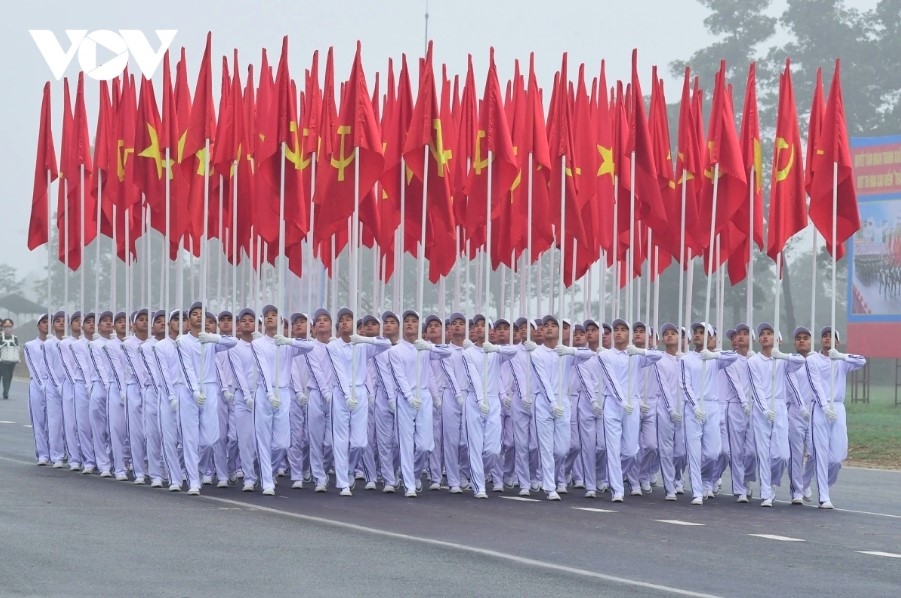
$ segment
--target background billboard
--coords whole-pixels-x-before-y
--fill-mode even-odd
[[[896,341],[901,331],[901,136],[851,138],[851,149],[862,227],[853,237],[848,245],[848,326],[845,343],[847,351],[877,358],[901,358],[901,350]]]

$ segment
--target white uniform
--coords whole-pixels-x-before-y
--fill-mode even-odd
[[[765,500],[775,500],[774,485],[778,486],[789,459],[788,434],[788,419],[785,404],[787,373],[795,371],[804,365],[804,358],[799,355],[792,355],[785,359],[775,360],[758,352],[748,360],[751,377],[751,387],[754,404],[752,411],[752,421],[758,464],[758,472],[761,489],[761,498]],[[766,414],[771,408],[776,414],[775,421],[770,422]]]
[[[309,442],[307,430],[308,388],[310,372],[304,357],[292,360],[291,371],[292,385],[295,396],[291,403],[289,410],[290,436],[290,445],[287,456],[290,472],[290,479],[294,482],[303,481],[309,474]]]
[[[153,360],[151,366],[155,365],[158,373],[160,397],[159,404],[159,416],[162,450],[166,473],[171,486],[180,487],[184,481],[180,456],[178,446],[180,434],[180,421],[178,411],[178,406],[185,391],[186,385],[175,341],[168,337],[149,347]],[[175,407],[171,406],[174,399]]]
[[[122,360],[125,366],[124,382],[126,386],[128,432],[135,478],[139,480],[145,477],[145,465],[146,451],[144,425],[144,390],[148,384],[146,371],[144,367],[140,352],[143,342],[136,335],[128,336],[121,344]]]
[[[664,353],[660,361],[651,366],[657,381],[656,421],[657,441],[657,453],[664,491],[667,495],[676,493],[676,471],[684,464],[686,450],[684,421],[681,416],[683,412],[680,399],[679,380],[681,365],[677,356]]]
[[[25,343],[24,347],[26,362],[30,372],[29,395],[29,409],[35,443],[36,457],[39,463],[48,463],[50,457],[47,427],[46,400],[46,388],[54,383],[50,378],[48,365],[45,356],[44,341],[37,338]]]
[[[745,410],[753,407],[750,389],[750,371],[748,367],[748,357],[740,355],[738,359],[722,371],[722,380],[721,391],[726,397],[726,411],[724,415],[728,445],[729,465],[731,471],[732,491],[735,496],[747,494],[747,483],[756,479],[756,451],[753,439],[753,430],[750,419]]]
[[[61,359],[61,352],[58,339],[51,334],[43,344],[44,348],[43,355],[46,360],[49,377],[52,383],[45,387],[46,401],[46,423],[49,442],[50,458],[52,462],[62,462],[65,457],[65,445],[63,403],[63,394],[65,374]]]
[[[534,406],[535,388],[538,382],[532,369],[530,353],[521,344],[515,345],[518,354],[510,361],[514,393],[511,418],[513,423],[514,453],[515,451],[514,464],[515,476],[521,489],[526,489],[533,485],[537,486],[538,456],[537,431],[534,416]]]
[[[111,383],[111,375],[108,363],[103,351],[107,339],[97,335],[95,339],[88,343],[89,356],[92,364],[91,385],[89,396],[90,408],[90,416],[95,458],[97,466],[101,473],[110,474],[112,468],[111,455],[111,437],[109,423],[108,394]]]
[[[254,405],[259,371],[253,356],[253,350],[251,342],[240,339],[232,350],[226,353],[235,383],[234,411],[238,456],[245,487],[253,488],[257,480],[256,470],[257,452],[257,445],[254,421]]]
[[[90,358],[89,342],[84,334],[69,345],[75,367],[75,416],[83,467],[90,473],[96,466],[90,411],[90,388],[94,380],[93,368]]]
[[[63,384],[62,401],[64,436],[68,461],[71,469],[79,469],[83,460],[78,433],[78,426],[76,408],[76,393],[83,392],[83,380],[79,375],[72,350],[72,345],[77,339],[67,336],[60,340],[56,345],[59,355],[59,361],[63,369],[62,380]]]
[[[379,472],[386,486],[397,486],[398,451],[397,438],[396,405],[396,388],[389,358],[390,350],[377,356],[373,359],[375,382],[375,407],[376,441]],[[448,482],[450,483],[452,470],[448,469]]]
[[[308,407],[308,429],[310,448],[310,460],[311,474],[317,487],[326,487],[328,482],[327,469],[332,444],[331,427],[331,407],[334,370],[331,365],[327,350],[327,345],[318,340],[313,340],[314,350],[300,358],[305,360],[310,373],[307,389],[309,398]]]
[[[106,396],[108,421],[113,459],[113,472],[118,479],[126,479],[127,471],[127,443],[128,437],[127,402],[125,379],[125,370],[120,340],[101,337],[92,342],[98,343],[100,359],[106,363],[109,384]]]

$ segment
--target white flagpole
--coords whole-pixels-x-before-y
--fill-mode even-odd
[[[455,312],[459,312],[461,308],[460,306],[461,288],[461,270],[463,267],[463,262],[459,250],[459,240],[462,236],[462,228],[458,225],[456,226],[455,245],[455,264],[454,268],[455,272],[454,293],[453,308]]]
[[[64,296],[62,306],[64,310],[68,310],[69,298],[69,251],[70,239],[69,220],[68,197],[68,173],[63,181],[65,189],[64,220],[64,235],[60,235],[60,239],[64,239],[64,249],[63,254],[64,266],[63,270],[64,290]],[[52,313],[48,321],[52,335]]]
[[[836,277],[837,261],[836,257],[837,233],[837,213],[838,191],[837,187],[838,171],[838,161],[833,161],[833,182],[831,243],[832,251],[831,318],[831,337],[830,348],[836,348]],[[830,359],[830,391],[828,404],[830,411],[834,410],[834,404],[836,380],[835,369],[834,363]]]
[[[619,183],[619,177],[615,173],[614,178],[614,194],[615,202],[613,218],[613,236],[614,244],[613,251],[614,287],[612,291],[612,302],[611,321],[620,317],[621,286],[620,279],[620,266],[619,225],[618,221],[619,211],[618,207],[619,199],[618,189]]]
[[[565,247],[566,187],[566,155],[560,155],[560,172],[561,180],[560,195],[561,215],[558,242],[560,249],[560,262],[558,278],[559,310],[557,318],[558,322],[558,344],[563,345],[563,320],[565,316],[565,291],[564,287]],[[563,393],[563,375],[564,359],[558,359],[558,379],[555,401],[561,401]],[[551,309],[553,313],[553,304]]]
[[[360,316],[359,311],[359,294],[358,273],[360,245],[359,241],[360,233],[360,221],[359,217],[360,193],[359,166],[360,148],[355,145],[354,152],[354,205],[351,223],[352,234],[350,240],[350,301],[350,307],[352,314],[352,320],[351,324],[352,334],[356,334],[356,321]],[[351,390],[351,401],[356,403],[356,377],[357,373],[356,362],[357,346],[352,344],[351,350],[352,354]]]
[[[425,252],[426,238],[426,217],[429,162],[429,146],[424,144],[423,181],[420,234],[417,254],[417,312],[420,324],[418,331],[421,337],[424,303]],[[416,400],[420,400],[421,391],[420,384],[422,363],[421,352],[417,352],[416,389]]]
[[[399,316],[403,312],[404,290],[404,267],[406,216],[406,163],[402,154],[400,162],[400,209],[399,242],[397,245],[397,255],[395,263],[395,270],[396,274],[395,283],[396,292],[393,307],[393,311]],[[427,185],[425,179],[423,185]]]
[[[276,298],[273,303],[277,309],[276,330],[277,335],[283,335],[282,318],[286,318],[285,282],[286,272],[285,265],[287,261],[286,250],[285,201],[285,176],[286,142],[282,141],[280,145],[279,192],[279,230],[278,253],[275,260],[278,264]],[[280,393],[281,383],[280,377],[282,350],[277,347],[275,353],[274,393]]]
[[[170,169],[169,148],[165,148],[165,202],[165,235],[162,252],[163,278],[164,298],[161,304],[165,312],[166,337],[168,338],[168,326],[171,301],[170,290],[170,262],[169,257],[171,238],[171,207],[170,184]]]
[[[681,181],[680,235],[679,275],[678,309],[677,314],[677,324],[679,328],[678,334],[680,339],[679,352],[682,352],[682,331],[685,325],[686,318],[683,309],[686,302],[690,306],[691,302],[690,297],[686,299],[684,292],[685,273],[691,259],[690,252],[686,253],[685,239],[686,233],[687,176],[687,172],[683,165]]]
[[[52,237],[52,202],[50,199],[51,178],[49,170],[47,172],[47,187],[48,191],[47,212],[47,231],[48,235],[47,244],[47,305],[48,325],[52,323],[50,321],[53,310],[51,301],[52,289],[51,283],[52,279],[53,254],[51,241]],[[59,248],[60,242],[60,237],[58,234],[57,241],[57,248]],[[56,186],[62,185],[62,181],[59,181]],[[100,206],[99,197],[98,199],[98,207]],[[99,311],[97,320],[99,320]]]
[[[634,321],[633,300],[635,229],[636,225],[635,216],[635,152],[634,149],[631,153],[630,176],[630,216],[629,245],[626,274],[628,287],[626,301],[626,307],[627,321],[631,337],[632,330],[631,327]],[[625,405],[627,413],[631,413],[634,407],[632,403],[633,387],[634,382],[632,374],[631,357],[628,357],[627,376],[628,387]],[[629,344],[633,344],[630,337]]]
[[[746,305],[746,322],[751,329],[754,330],[753,319],[754,274],[754,220],[754,202],[756,178],[755,168],[752,164],[749,174],[749,210],[750,214],[749,219],[749,259],[747,280]]]
[[[87,304],[85,296],[86,249],[85,236],[86,223],[85,210],[85,171],[84,164],[80,164],[80,193],[78,215],[79,213],[80,241],[79,254],[81,258],[80,273],[79,308],[82,312],[82,323],[87,309]]]
[[[111,207],[112,231],[112,248],[110,260],[111,262],[111,297],[110,310],[115,314],[117,310],[117,276],[118,272],[117,253],[117,231],[118,207],[114,202]],[[97,318],[99,324],[99,312]]]
[[[713,278],[712,265],[715,253],[715,234],[718,194],[719,162],[714,164],[712,207],[709,242],[709,254],[707,272],[707,285],[705,303],[705,309],[703,341],[702,350],[707,348],[709,322],[710,320],[710,303]],[[700,399],[702,402],[705,393],[707,361],[703,361],[702,366],[701,390]]]
[[[239,259],[241,251],[237,242],[237,222],[238,200],[238,179],[239,173],[238,162],[236,159],[233,163],[233,174],[232,179],[233,189],[231,214],[232,220],[230,242],[230,252],[232,256],[232,282],[230,308],[233,314],[233,330],[236,337],[237,333],[236,321],[239,310],[237,300],[238,277]]]
[[[97,169],[98,184],[97,188],[96,219],[98,229],[95,241],[95,266],[97,269],[95,276],[94,302],[95,306],[95,325],[99,323],[101,307],[100,302],[100,274],[102,270],[100,260],[100,241],[101,237],[100,230],[101,226],[102,196],[102,182],[103,170]],[[49,271],[48,269],[48,306],[49,304]],[[48,254],[50,245],[48,236]],[[49,174],[48,176],[48,189],[49,187]],[[113,251],[115,254],[115,247]]]
[[[308,239],[307,247],[310,267],[314,264],[315,215],[315,205],[314,198],[316,186],[316,162],[317,154],[314,152],[311,156],[311,165],[310,206],[310,217]],[[307,304],[306,309],[312,310],[313,302],[313,278],[311,274],[310,281],[307,287]],[[320,268],[318,273],[323,274],[323,270]]]

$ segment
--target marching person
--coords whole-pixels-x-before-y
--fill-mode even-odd
[[[429,489],[434,492],[441,489],[443,462],[443,441],[442,412],[443,396],[446,384],[446,377],[442,369],[443,360],[430,361],[431,373],[429,390],[432,397],[433,413],[433,449],[430,453],[428,465],[429,475],[431,482]],[[423,338],[436,345],[441,345],[443,332],[441,319],[437,315],[431,314],[426,317],[423,326]]]
[[[328,465],[332,448],[332,423],[331,414],[332,390],[334,383],[334,370],[331,365],[327,347],[332,334],[332,317],[328,310],[321,308],[314,311],[312,318],[314,330],[313,350],[303,357],[310,372],[307,388],[308,394],[308,426],[311,474],[315,485],[315,492],[322,493],[327,492],[328,480]]]
[[[127,481],[128,455],[128,421],[126,385],[121,346],[124,333],[125,312],[118,312],[113,320],[113,332],[107,337],[102,336],[93,342],[98,343],[100,359],[105,363],[107,375],[106,397],[111,449],[113,457],[113,472],[117,481]]]
[[[336,484],[342,496],[351,496],[352,465],[358,462],[368,439],[368,400],[366,386],[369,360],[378,354],[389,349],[391,345],[389,340],[353,334],[354,315],[348,307],[338,310],[338,320],[336,330],[338,337],[327,344],[327,351],[333,371],[332,400],[332,421],[333,449]]]
[[[750,390],[750,371],[748,367],[748,360],[752,355],[750,348],[751,331],[747,324],[739,323],[734,329],[730,338],[733,347],[739,358],[722,371],[721,393],[726,397],[724,418],[728,445],[727,450],[731,475],[733,495],[738,503],[747,503],[750,495],[750,482],[756,479],[756,450],[754,446],[751,422],[752,402]]]
[[[809,358],[814,361],[809,365],[818,368],[827,401],[819,400],[814,408],[811,429],[811,448],[812,458],[808,462],[815,470],[817,482],[819,506],[824,509],[832,509],[829,490],[836,482],[841,466],[848,453],[848,443],[845,401],[846,378],[849,373],[862,368],[866,365],[866,358],[860,355],[840,353],[839,349],[840,335],[829,326],[823,328],[820,334],[821,342],[821,351]],[[805,472],[805,496],[808,501],[813,497],[810,488],[814,472]]]
[[[20,347],[18,337],[13,334],[13,329],[14,325],[13,320],[7,318],[2,321],[2,331],[0,331],[0,380],[2,380],[3,399],[9,399],[9,391],[15,368],[20,360]]]
[[[236,473],[236,477],[243,480],[242,492],[251,492],[255,489],[256,481],[257,444],[254,420],[254,406],[259,370],[254,359],[252,342],[255,334],[256,313],[251,308],[243,308],[238,313],[238,339],[233,350],[225,352],[228,357],[228,364],[235,382],[234,411],[240,473]]]
[[[391,369],[395,382],[395,395],[401,469],[406,498],[415,498],[421,489],[421,482],[417,473],[423,470],[429,454],[434,446],[432,412],[432,400],[429,390],[431,371],[428,363],[422,363],[421,352],[429,352],[429,359],[440,359],[450,357],[450,349],[440,347],[419,338],[419,314],[411,309],[402,313],[403,327],[403,339],[388,352]]]
[[[62,360],[62,350],[60,343],[64,336],[66,324],[65,312],[58,311],[52,316],[50,333],[43,345],[49,376],[52,383],[46,387],[46,417],[50,451],[50,457],[54,468],[64,468],[65,450],[63,399],[64,381],[72,381],[67,376]]]
[[[503,359],[500,368],[500,388],[499,397],[501,404],[501,449],[492,474],[494,492],[502,492],[507,488],[512,488],[514,484],[513,478],[514,468],[514,445],[512,425],[512,412],[513,388],[511,359]],[[493,321],[491,328],[495,333],[495,345],[502,346],[508,346],[513,350],[511,357],[516,355],[515,344],[516,338],[511,345],[511,323],[503,317]]]
[[[394,493],[397,485],[397,470],[399,459],[397,441],[396,412],[396,387],[389,358],[390,350],[377,355],[372,361],[372,365],[375,382],[375,398],[376,440],[379,472],[383,482],[383,493]],[[394,312],[387,311],[382,314],[382,333],[394,347],[398,344],[400,332],[399,319]]]
[[[60,354],[60,363],[63,367],[64,375],[62,379],[63,385],[62,399],[63,413],[64,437],[70,472],[82,470],[83,457],[78,430],[78,421],[76,409],[77,395],[84,393],[84,378],[78,368],[72,346],[81,337],[81,311],[75,311],[69,317],[69,335],[64,336],[57,344]]]
[[[684,421],[689,472],[692,488],[692,505],[702,505],[705,498],[714,498],[714,487],[716,483],[716,467],[722,451],[721,413],[719,399],[719,376],[721,371],[737,360],[738,356],[734,351],[715,351],[717,331],[712,325],[702,322],[696,322],[691,325],[693,349],[681,357],[681,389],[684,400]]]
[[[785,403],[787,374],[798,370],[805,362],[802,356],[782,353],[775,345],[776,334],[771,324],[765,322],[758,325],[756,331],[761,351],[750,358],[748,363],[751,375],[751,387],[755,408],[752,412],[752,421],[758,464],[758,472],[761,490],[762,507],[772,507],[776,495],[772,485],[779,485],[789,458],[788,433],[788,420]]]
[[[307,388],[310,374],[305,359],[293,359],[291,366],[291,379],[294,398],[289,407],[290,442],[287,458],[292,484],[292,489],[303,489],[304,480],[309,472],[309,446],[307,432],[307,411],[308,399]],[[299,340],[306,340],[308,335],[308,318],[306,314],[300,313],[293,313],[290,318],[292,329],[292,338]]]
[[[789,461],[788,465],[791,499],[793,505],[803,505],[803,460],[809,432],[812,405],[817,401],[827,397],[821,383],[819,373],[814,366],[815,374],[811,371],[808,357],[811,353],[812,344],[810,331],[807,327],[799,326],[793,332],[795,352],[804,358],[804,365],[796,371],[788,374],[786,382],[789,390],[786,395],[786,408],[788,416]]]
[[[134,475],[134,484],[142,486],[145,482],[145,444],[143,392],[148,384],[147,373],[140,355],[141,347],[148,338],[148,310],[145,308],[137,310],[131,319],[133,332],[121,343],[122,357],[124,364],[124,379],[126,398],[128,438],[131,452]]]
[[[513,388],[513,400],[511,411],[514,445],[514,478],[520,487],[519,496],[526,497],[540,488],[537,477],[538,459],[537,433],[534,418],[534,388],[536,381],[531,362],[531,352],[537,348],[537,344],[528,337],[537,328],[534,322],[522,317],[515,321],[521,342],[515,345],[516,354],[510,362]]]
[[[676,468],[684,461],[685,447],[685,435],[683,425],[683,411],[680,398],[679,383],[680,364],[678,355],[681,335],[677,327],[671,323],[665,323],[661,328],[664,351],[661,359],[651,366],[657,383],[656,420],[658,458],[666,501],[677,501]]]
[[[159,369],[155,363],[154,348],[164,337],[166,329],[166,313],[162,310],[157,310],[152,314],[149,337],[140,345],[138,353],[139,361],[136,365],[143,382],[142,393],[147,463],[147,473],[150,478],[152,488],[161,488],[164,484],[163,466],[164,460],[161,421],[161,403],[169,398],[161,390],[164,385]],[[165,406],[168,410],[168,402]]]
[[[630,325],[622,319],[612,321],[612,348],[597,354],[602,366],[603,384],[603,413],[607,458],[608,483],[611,489],[613,502],[622,502],[624,493],[624,473],[630,470],[638,454],[639,413],[636,409],[640,402],[640,390],[641,370],[661,359],[663,355],[658,351],[639,349],[630,343]]]
[[[82,459],[82,474],[89,474],[93,472],[97,464],[95,456],[93,435],[90,410],[90,403],[91,387],[95,380],[95,375],[91,361],[89,342],[93,339],[95,331],[95,315],[92,311],[84,315],[81,326],[81,334],[75,342],[71,343],[70,348],[80,384],[76,381],[75,390],[75,414],[79,443]]]
[[[46,353],[45,342],[48,335],[49,314],[42,314],[37,323],[38,337],[24,344],[26,363],[30,372],[29,395],[29,410],[35,444],[35,454],[39,467],[49,464],[50,452],[47,425],[46,398],[46,388],[56,383],[51,378]]]
[[[186,391],[186,382],[178,353],[177,339],[187,330],[187,313],[182,310],[175,310],[169,313],[167,335],[150,347],[153,357],[152,365],[156,365],[159,382],[160,400],[159,414],[163,457],[169,481],[168,492],[179,492],[184,481],[181,462],[181,454],[178,447],[180,434],[179,406],[181,397]]]
[[[216,353],[230,349],[236,345],[236,339],[206,332],[202,329],[205,318],[202,303],[196,302],[190,306],[188,314],[189,331],[177,338],[177,352],[185,385],[179,399],[179,415],[181,424],[184,459],[189,485],[188,495],[200,495],[201,457],[210,454],[213,445],[219,436],[218,423],[218,396],[219,385],[216,374]]]
[[[96,464],[101,477],[110,477],[113,464],[111,458],[113,441],[111,435],[108,393],[111,386],[112,375],[103,349],[108,342],[113,330],[113,314],[110,310],[99,313],[97,320],[97,333],[88,345],[92,368],[90,373],[91,383],[89,390],[91,426]]]

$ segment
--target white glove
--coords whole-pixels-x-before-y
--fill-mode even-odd
[[[254,397],[249,395],[245,397],[244,402],[248,409],[253,410],[254,404]]]
[[[678,358],[682,358],[684,356],[684,352],[680,351],[677,351],[676,355],[674,355]]]
[[[466,396],[466,392],[462,391],[461,391],[455,395],[456,402],[459,408],[462,408],[465,402]]]
[[[221,339],[221,336],[217,334],[212,334],[204,332],[200,332],[198,335],[198,339],[200,343],[204,344],[213,343],[219,343]]]
[[[267,397],[273,409],[278,410],[280,407],[281,403],[277,396],[274,392],[269,392]]]
[[[776,421],[777,416],[776,412],[772,410],[768,410],[766,413],[767,418],[770,423],[771,421],[771,423]]]
[[[169,401],[169,405],[173,413],[177,412],[178,405],[178,401],[177,397],[173,396],[169,396],[168,401]]]
[[[647,403],[641,402],[639,408],[640,406],[640,411],[642,415],[648,415],[650,412],[650,407]]]
[[[670,412],[671,421],[675,424],[677,424],[681,423],[683,417],[681,412],[677,410],[674,410]]]
[[[322,398],[325,405],[330,405],[332,398],[332,393],[329,391],[322,393]]]
[[[483,400],[479,402],[479,408],[480,412],[483,416],[487,416],[488,415],[490,411],[490,407],[489,403],[485,400]]]
[[[631,415],[631,414],[634,410],[634,406],[631,402],[627,402],[623,404],[623,407],[627,415]]]
[[[500,351],[500,347],[489,342],[484,342],[482,348],[485,353],[496,353]]]
[[[433,396],[433,404],[436,409],[440,409],[442,405],[442,394],[443,393],[439,392],[434,395]]]
[[[847,359],[847,354],[841,353],[837,349],[833,348],[829,350],[829,359],[837,361],[843,361]]]
[[[834,407],[830,406],[825,410],[825,414],[829,423],[835,423],[837,417]]]
[[[524,411],[531,411],[533,405],[533,401],[531,397],[523,397],[522,403]]]
[[[714,360],[717,359],[717,353],[713,351],[707,350],[709,349],[705,349],[700,352],[700,358],[704,361]]]
[[[593,400],[590,404],[593,412],[596,417],[603,417],[603,408],[598,400]]]
[[[706,417],[706,413],[702,407],[698,404],[693,410],[695,417],[698,423],[703,423]]]
[[[474,344],[469,339],[465,339],[462,344],[463,349],[468,349],[474,346]]]
[[[356,334],[352,334],[350,338],[351,345],[364,344],[374,344],[376,340],[374,337],[369,337],[361,336]]]
[[[295,400],[297,404],[301,407],[306,406],[307,400],[304,392],[299,391],[295,393]]]
[[[199,392],[195,391],[194,396],[195,403],[200,407],[204,405],[206,398],[204,394]]]
[[[749,358],[757,354],[756,353],[754,350],[750,349],[749,349],[747,353],[747,357]]]
[[[639,355],[644,356],[646,353],[645,349],[640,349],[630,343],[627,347],[626,352],[628,356],[632,356]]]
[[[253,340],[256,340],[263,337],[263,335],[262,333],[258,331],[254,331],[251,336]]]
[[[119,395],[120,404],[123,406],[126,406],[127,400],[126,390],[120,390]]]
[[[522,343],[523,348],[528,352],[532,352],[532,351],[536,350],[538,345],[534,342],[530,340],[527,340]]]
[[[505,395],[503,399],[502,399],[504,407],[505,408],[509,410],[511,408],[512,404],[512,399],[509,395]]]
[[[784,353],[779,350],[780,349],[774,348],[771,352],[771,358],[775,360],[780,359],[787,359],[789,358],[789,354]]]
[[[349,409],[352,412],[356,410],[358,406],[358,401],[355,397],[351,396],[353,397],[348,398],[346,402]]]
[[[93,393],[93,383],[88,383],[90,384],[86,384],[86,389],[88,399]]]
[[[412,408],[416,411],[417,411],[421,408],[422,404],[422,400],[414,395],[410,398],[409,402]]]
[[[222,393],[224,398],[228,401],[229,405],[234,403],[234,393],[232,393],[232,392],[227,390]]]
[[[555,418],[560,418],[564,416],[565,412],[565,408],[561,402],[557,401],[553,407],[553,414]]]
[[[809,408],[805,405],[801,410],[802,419],[809,420],[810,416],[810,412]]]
[[[752,408],[750,402],[747,402],[742,405],[745,416],[750,416]]]
[[[396,413],[396,399],[391,398],[393,399],[389,399],[388,403],[388,407],[389,411],[393,414]]]
[[[419,351],[430,351],[434,348],[434,344],[430,342],[426,341],[422,339],[417,339],[414,343],[414,347]]]
[[[280,334],[276,334],[273,338],[275,345],[280,347],[283,346],[288,346],[293,344],[293,340],[284,336]]]
[[[556,348],[557,355],[561,357],[569,355],[574,355],[577,351],[572,347],[564,346],[559,344]]]

